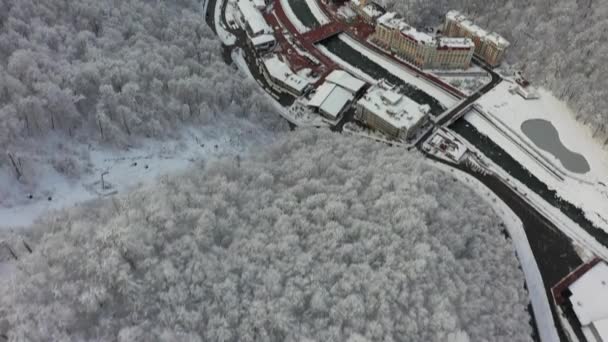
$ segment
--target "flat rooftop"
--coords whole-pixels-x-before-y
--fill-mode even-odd
[[[392,125],[397,128],[409,129],[425,117],[430,111],[429,105],[421,105],[400,93],[394,88],[381,83],[372,87],[368,91],[357,103],[368,110]]]
[[[326,81],[336,84],[348,90],[353,93],[355,93],[365,86],[365,82],[351,75],[347,72],[343,70],[334,70],[326,77]]]
[[[440,48],[444,48],[465,49],[470,49],[475,47],[473,40],[469,38],[459,38],[445,37],[442,37],[438,38],[438,44]]]
[[[335,119],[337,118],[347,104],[354,98],[351,92],[335,84],[329,82],[325,82],[320,86],[318,87],[315,94],[308,103],[309,106],[316,107]]]
[[[608,319],[608,265],[604,260],[585,273],[578,279],[568,287],[572,294],[570,298],[573,309],[582,325],[588,325],[595,321],[600,321]]]

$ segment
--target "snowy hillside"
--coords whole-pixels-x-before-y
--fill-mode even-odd
[[[31,340],[98,339],[102,340],[241,341],[269,340],[294,341],[360,341],[399,340],[399,336],[416,336],[416,341],[531,341],[527,294],[523,285],[524,279],[511,242],[504,237],[500,220],[484,201],[460,183],[399,148],[318,130],[305,130],[292,133],[269,148],[242,159],[226,158],[192,170],[185,175],[165,177],[156,185],[90,206],[85,206],[58,213],[36,226],[29,240],[34,252],[21,258],[12,285],[2,289],[0,321],[5,319],[9,340],[24,336]]]

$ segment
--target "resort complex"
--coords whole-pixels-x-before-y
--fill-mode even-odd
[[[473,66],[474,54],[493,66],[498,65],[509,43],[495,34],[488,34],[454,11],[448,13],[445,32],[422,31],[412,26],[398,13],[386,10],[376,2],[365,0],[336,1],[308,0],[298,11],[312,11],[301,17],[314,16],[313,20],[300,21],[289,0],[276,0],[272,2],[261,0],[227,0],[227,22],[231,29],[241,29],[240,37],[246,45],[242,48],[253,50],[254,74],[258,82],[279,102],[293,104],[287,112],[288,120],[295,124],[324,125],[343,128],[350,120],[385,140],[413,144],[433,127],[432,123],[448,123],[464,112],[458,108],[448,110],[450,106],[490,81],[489,73],[478,66]],[[328,50],[327,42],[348,46],[347,57],[361,54],[362,58],[371,58],[364,71],[350,66],[345,60],[334,58]],[[403,76],[410,81],[403,83]],[[226,34],[219,32],[220,38]]]

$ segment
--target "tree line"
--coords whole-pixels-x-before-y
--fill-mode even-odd
[[[0,283],[0,326],[10,341],[74,340],[163,341],[436,341],[531,341],[530,313],[523,277],[511,242],[503,235],[500,220],[488,205],[464,185],[400,149],[320,130],[305,130],[292,133],[264,151],[243,159],[220,159],[183,175],[164,176],[157,186],[55,213],[33,227],[28,239],[32,252],[21,257],[12,278]]]

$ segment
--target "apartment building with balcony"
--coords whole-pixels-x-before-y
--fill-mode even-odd
[[[388,12],[377,19],[375,32],[371,40],[385,49],[393,52],[402,58],[422,69],[429,68],[452,69],[467,69],[470,65],[474,50],[475,45],[471,39],[467,38],[436,37],[432,35],[419,31],[408,24],[394,12]]]
[[[510,44],[505,38],[494,32],[488,32],[475,24],[465,16],[459,12],[454,10],[447,13],[444,27],[443,34],[450,37],[467,37],[472,39],[475,45],[475,55],[493,67],[500,65]]]

